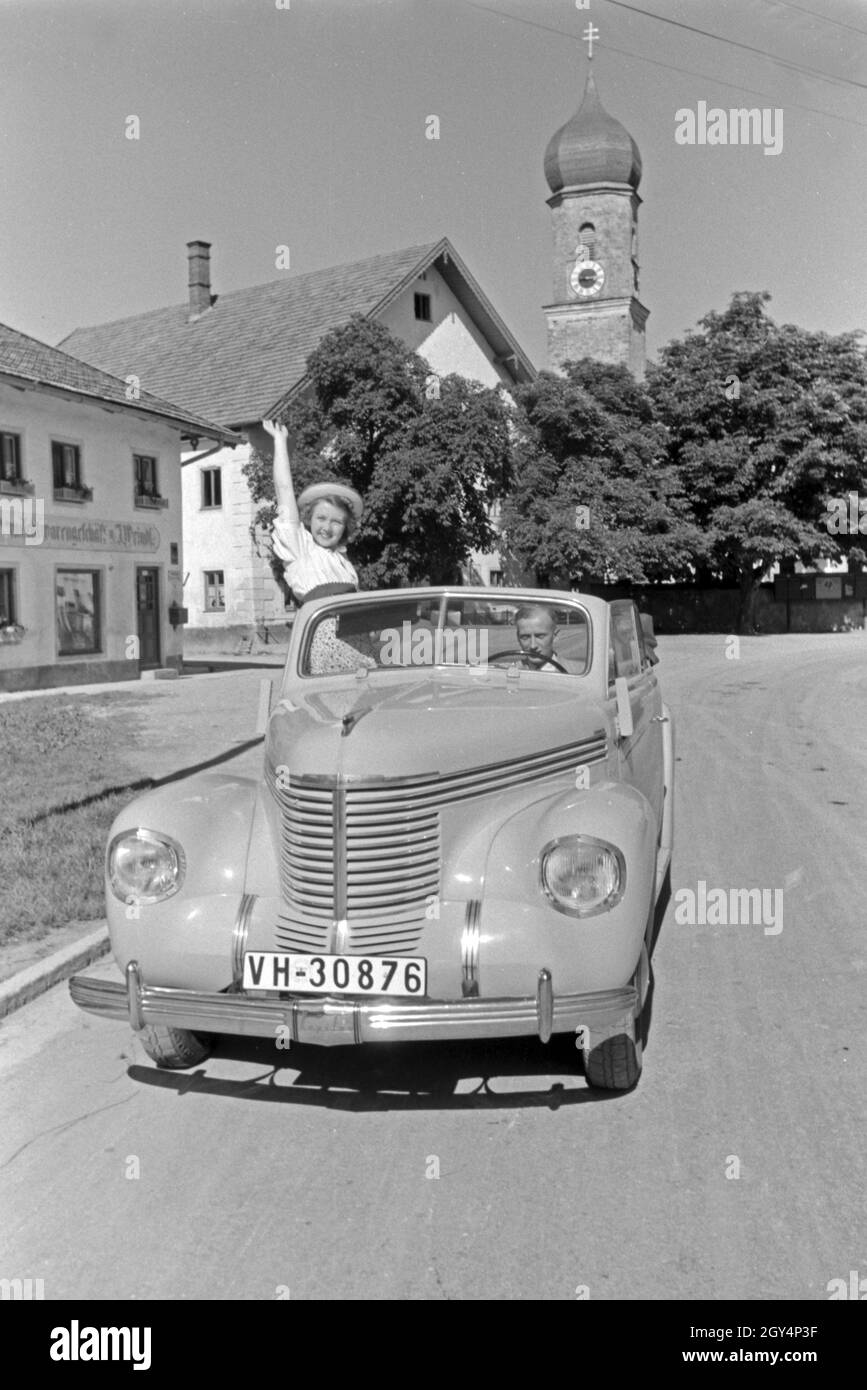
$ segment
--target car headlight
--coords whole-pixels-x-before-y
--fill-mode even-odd
[[[115,837],[109,845],[107,861],[108,878],[114,895],[122,902],[129,903],[153,904],[170,896],[178,891],[183,881],[186,865],[184,854],[179,844],[169,837],[150,830],[138,829],[124,832]]]
[[[541,879],[543,888],[555,908],[570,915],[588,917],[609,909],[622,897],[626,882],[626,866],[621,852],[611,844],[585,836],[575,835],[561,838],[546,845],[541,854]]]

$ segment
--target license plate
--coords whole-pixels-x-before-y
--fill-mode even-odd
[[[416,957],[368,957],[325,954],[319,955],[266,952],[247,952],[244,957],[243,988],[247,990],[286,991],[296,993],[413,996],[425,996],[427,960]]]

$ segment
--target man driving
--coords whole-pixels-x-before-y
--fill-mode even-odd
[[[516,632],[518,643],[523,654],[521,664],[526,670],[540,671],[569,672],[569,665],[556,656],[554,644],[558,629],[553,611],[543,605],[530,605],[520,608],[516,615]]]

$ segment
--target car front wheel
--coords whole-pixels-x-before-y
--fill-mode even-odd
[[[641,1044],[623,1032],[604,1040],[596,1045],[583,1049],[584,1072],[588,1085],[597,1089],[624,1091],[630,1089],[637,1083],[641,1073]]]
[[[192,1067],[203,1061],[211,1054],[211,1043],[202,1036],[190,1031],[169,1026],[146,1025],[137,1035],[146,1053],[158,1066],[167,1069],[182,1069]]]

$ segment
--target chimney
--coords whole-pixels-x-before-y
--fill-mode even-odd
[[[212,300],[210,281],[210,255],[211,243],[199,240],[187,242],[189,274],[189,319],[193,320],[211,307]]]

